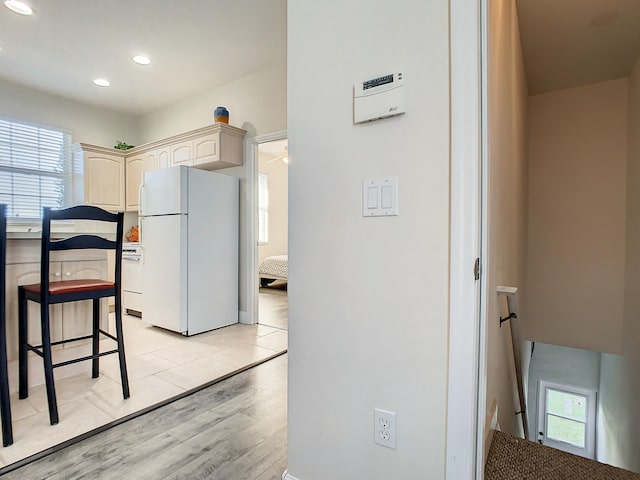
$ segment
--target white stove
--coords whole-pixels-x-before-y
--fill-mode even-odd
[[[127,242],[123,243],[122,258],[122,289],[123,311],[127,314],[142,317],[142,280],[141,247],[139,242]]]

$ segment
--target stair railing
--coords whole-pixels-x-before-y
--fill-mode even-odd
[[[528,425],[528,421],[526,409],[526,401],[524,389],[523,372],[523,367],[521,347],[521,341],[522,337],[520,333],[521,329],[520,322],[515,321],[518,317],[518,291],[517,287],[497,286],[497,295],[506,297],[508,309],[508,315],[499,319],[501,328],[505,321],[511,320],[510,326],[512,346],[516,376],[518,396],[518,400],[521,410],[515,413],[521,418],[524,435],[524,438],[529,438]]]

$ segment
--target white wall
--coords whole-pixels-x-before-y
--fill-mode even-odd
[[[640,295],[640,134],[640,57],[629,79],[629,104],[627,180],[626,243],[624,297],[623,355],[602,354],[599,413],[600,427],[600,435],[598,439],[598,460],[640,473],[640,415],[638,411],[638,400],[640,396]]]
[[[226,106],[230,113],[229,124],[247,130],[247,138],[279,131],[286,130],[287,125],[286,110],[287,99],[286,64],[279,64],[251,75],[207,91],[140,117],[140,131],[144,142],[150,142],[214,123],[213,112],[217,106]]]
[[[270,161],[269,157],[259,159],[259,172],[268,175],[269,202],[268,223],[268,244],[259,245],[258,251],[259,261],[260,264],[266,257],[273,255],[282,255],[288,253],[288,165],[280,160]]]
[[[528,408],[530,429],[529,440],[536,441],[538,429],[537,424],[538,407],[537,402],[539,391],[539,381],[545,381],[598,391],[600,378],[600,354],[596,352],[541,343],[536,343],[530,363],[529,379]]]
[[[527,290],[527,313],[529,338],[534,341],[618,354],[622,348],[622,334],[625,246],[625,207],[627,144],[627,101],[628,79],[616,80],[529,97],[529,224]]]
[[[507,315],[506,299],[497,297],[496,286],[513,286],[519,289],[518,302],[521,308],[518,319],[514,320],[514,328],[523,327],[527,317],[521,312],[526,292],[524,288],[526,249],[527,183],[526,128],[527,87],[524,72],[516,8],[516,3],[511,0],[490,0],[489,5],[489,93],[488,116],[489,155],[488,164],[488,263],[486,271],[488,288],[487,339],[487,409],[491,409],[494,399],[498,402],[498,421],[502,430],[523,437],[522,422],[514,413],[521,410],[518,401],[511,335],[511,321],[500,327],[498,319]]]
[[[12,118],[16,120],[23,120],[71,131],[73,140],[93,144],[110,147],[121,141],[135,145],[139,144],[140,139],[137,118],[133,116],[114,112],[106,109],[89,105],[8,82],[0,79],[0,115]]]
[[[448,315],[449,185],[449,127],[448,0],[421,2],[401,0],[373,5],[369,1],[299,0],[288,3],[288,66],[290,275],[289,298],[289,403],[288,472],[300,480],[418,478],[444,478]],[[353,83],[397,69],[405,72],[407,115],[364,124],[353,125]],[[362,180],[393,175],[399,178],[399,217],[362,218]],[[397,411],[397,449],[388,449],[374,444],[373,407]]]

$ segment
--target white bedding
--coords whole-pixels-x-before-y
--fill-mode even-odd
[[[260,278],[287,280],[288,276],[288,255],[274,255],[266,258],[259,267],[259,274]]]

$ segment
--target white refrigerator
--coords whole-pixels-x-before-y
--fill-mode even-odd
[[[239,183],[237,177],[181,166],[177,166],[144,173],[141,187],[139,216],[142,253],[142,302],[143,320],[150,324],[187,335],[191,335],[233,324],[238,322]]]

